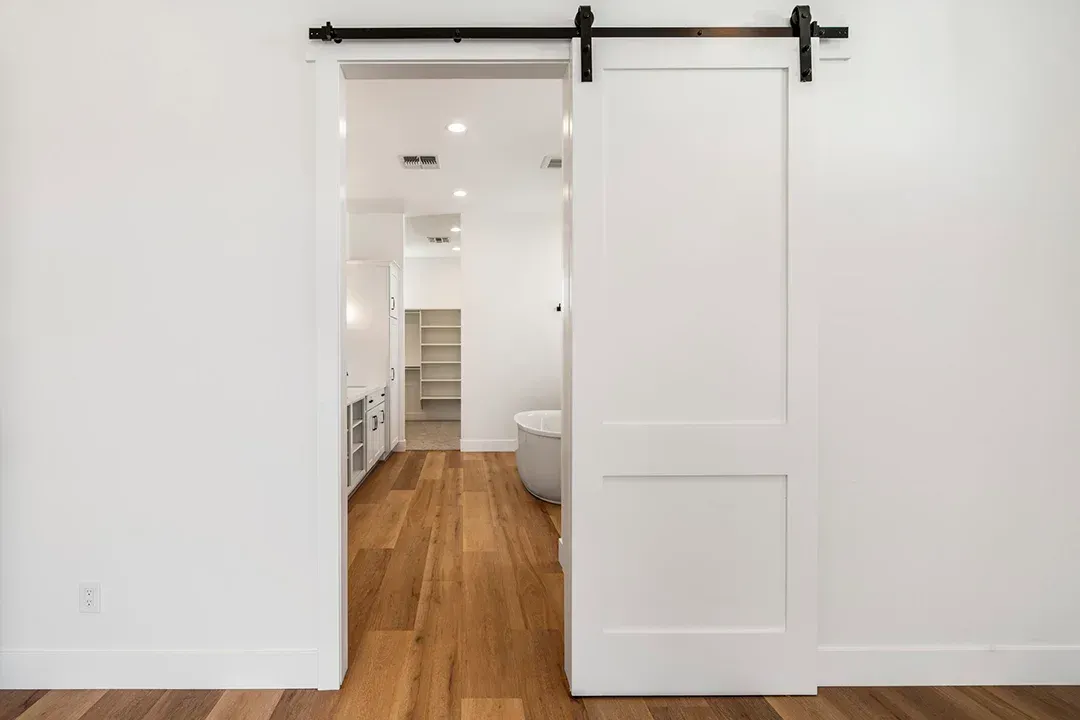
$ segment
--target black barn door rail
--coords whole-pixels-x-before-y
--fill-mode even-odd
[[[811,38],[842,39],[849,37],[849,27],[822,27],[812,19],[809,5],[797,5],[792,12],[789,25],[778,27],[593,27],[595,16],[589,5],[579,6],[573,27],[467,27],[335,28],[328,21],[323,27],[309,28],[308,39],[328,42],[394,40],[451,40],[458,43],[464,40],[560,40],[581,39],[582,68],[582,82],[592,82],[592,42],[594,38],[615,37],[727,38],[732,37],[792,37],[798,39],[800,54],[800,79],[804,82],[812,81]]]

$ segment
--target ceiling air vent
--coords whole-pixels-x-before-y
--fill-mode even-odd
[[[541,166],[542,169],[561,169],[563,164],[562,158],[558,156],[549,155],[544,157]]]
[[[427,237],[429,243],[438,245],[450,243],[450,237]]]
[[[411,169],[432,170],[439,169],[439,161],[437,155],[399,155],[399,160],[402,168],[407,169]]]

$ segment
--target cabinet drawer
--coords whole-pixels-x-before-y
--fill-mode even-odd
[[[366,402],[365,407],[369,411],[377,405],[385,402],[386,392],[386,388],[379,388],[366,396]]]

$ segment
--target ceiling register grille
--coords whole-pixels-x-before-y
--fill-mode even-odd
[[[438,157],[435,155],[399,155],[399,161],[402,168],[407,169],[436,170],[440,168]]]

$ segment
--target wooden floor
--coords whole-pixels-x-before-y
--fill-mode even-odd
[[[517,478],[512,454],[462,454],[455,451],[394,454],[354,495],[349,504],[349,609],[350,667],[342,691],[104,691],[0,692],[0,720],[24,719],[143,720],[364,718],[374,720],[512,720],[562,718],[589,720],[779,720],[983,719],[1034,720],[1080,718],[1080,687],[823,689],[817,698],[572,699],[562,672],[562,574],[557,561],[558,509],[528,496]]]

